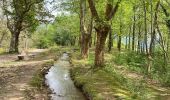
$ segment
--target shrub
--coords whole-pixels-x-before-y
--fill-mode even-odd
[[[51,46],[51,44],[54,44],[51,42],[52,41],[44,37],[40,39],[39,39],[37,43],[35,44],[37,47],[38,48],[43,49],[47,48]]]

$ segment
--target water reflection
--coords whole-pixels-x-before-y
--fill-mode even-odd
[[[45,77],[46,78],[46,82],[49,87],[53,92],[55,94],[51,94],[51,99],[54,100],[85,100],[85,98],[81,92],[74,86],[73,82],[70,78],[69,71],[70,64],[69,62],[69,58],[68,54],[64,53],[61,58],[57,61],[53,67],[51,67],[49,71]]]

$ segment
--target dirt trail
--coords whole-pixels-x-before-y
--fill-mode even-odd
[[[31,79],[36,72],[37,71],[43,67],[41,65],[45,63],[48,60],[36,61],[31,60],[27,61],[19,61],[21,62],[15,61],[17,56],[18,55],[3,55],[1,56],[0,57],[0,93],[0,100],[30,100],[30,97],[31,99],[31,100],[46,100],[47,98],[48,97],[44,94],[39,93],[37,94],[33,97],[31,98],[31,94],[27,91],[30,91],[33,87],[30,86],[29,83]],[[37,57],[41,52],[45,52],[45,50],[36,50],[30,52],[36,54]],[[10,65],[9,63],[10,61],[11,63]],[[9,62],[8,63],[4,63],[7,62]],[[29,96],[29,98],[26,97]],[[6,65],[8,66],[5,66]]]

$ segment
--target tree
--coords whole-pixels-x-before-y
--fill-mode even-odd
[[[89,5],[92,15],[93,19],[94,17],[95,24],[94,26],[97,33],[97,40],[95,52],[95,66],[98,66],[99,67],[104,65],[104,51],[106,38],[108,34],[111,29],[111,24],[109,22],[114,16],[116,13],[119,7],[119,5],[121,1],[119,0],[117,2],[114,8],[113,6],[113,2],[110,1],[112,0],[107,0],[106,3],[105,19],[104,17],[103,19],[101,15],[100,17],[97,11],[96,6],[96,5],[94,0],[88,0]]]
[[[88,13],[87,9],[88,10],[86,5],[86,1],[84,0],[80,0],[80,24],[81,38],[81,54],[82,58],[86,59],[87,57],[88,59],[88,54],[90,43],[93,26],[93,17],[90,15],[86,13]],[[89,19],[88,15],[89,16],[91,17]],[[88,16],[86,16],[87,14]],[[87,26],[86,24],[87,22]]]
[[[11,34],[11,38],[9,52],[18,52],[19,38],[21,31],[25,30],[27,29],[31,31],[36,29],[34,28],[38,25],[38,21],[39,20],[34,17],[38,15],[37,10],[42,10],[43,0],[3,0],[3,11],[6,17],[7,21],[7,27],[9,30]]]
[[[165,23],[166,21],[166,25],[168,29],[168,33],[167,38],[168,36],[167,45],[167,54],[168,54],[170,53],[170,49],[169,51],[170,45],[170,12],[168,12],[168,8],[166,8],[161,2],[160,5],[165,16],[166,16]],[[166,55],[166,58],[167,60],[166,61],[169,66],[170,64],[170,55],[168,55],[167,56],[165,52],[164,55]],[[170,6],[170,2],[166,0],[167,7],[168,6]]]

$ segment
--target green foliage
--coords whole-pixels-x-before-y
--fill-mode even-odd
[[[41,88],[44,81],[44,79],[43,74],[42,76],[39,72],[38,74],[36,73],[33,77],[31,81],[30,80],[30,85],[34,87],[36,87],[40,89]]]
[[[35,33],[34,36],[35,39],[33,40],[36,41],[35,44],[38,48],[47,48],[53,45],[54,44],[56,44],[64,46],[73,45],[71,46],[75,45],[76,41],[78,40],[79,34],[79,21],[77,19],[78,16],[72,15],[68,16],[64,15],[63,15],[56,17],[56,20],[51,24],[45,25],[41,25]]]
[[[128,69],[142,73],[147,74],[146,72],[147,68],[146,70],[147,63],[146,65],[147,61],[145,60],[147,60],[144,54],[139,54],[135,52],[124,52],[126,53],[121,53],[117,54],[115,58],[114,57],[114,62],[119,65],[123,65],[128,67]],[[162,84],[166,86],[170,86],[170,71],[168,66],[165,66],[165,64],[164,60],[163,55],[162,53],[158,51],[159,52],[155,52],[155,55],[153,57],[151,69],[150,77],[154,79],[159,80]]]
[[[146,58],[144,54],[138,54],[135,52],[124,52],[126,53],[121,53],[117,54],[114,60],[115,63],[120,65],[124,65],[127,66],[128,64],[128,67],[132,70],[140,72],[145,72],[146,70],[146,66],[145,68],[146,62]]]
[[[49,48],[51,45],[51,41],[47,38],[40,38],[36,44],[36,47],[42,49]]]
[[[13,27],[18,28],[14,25],[19,25],[18,23],[21,23],[22,25],[20,31],[24,29],[25,31],[26,29],[31,32],[32,32],[36,30],[36,28],[39,24],[39,19],[37,17],[41,12],[44,8],[43,7],[44,3],[43,5],[43,0],[26,0],[28,1],[20,0],[10,0],[6,1],[3,1],[3,11],[4,15],[6,15],[8,22],[9,22],[11,23],[7,25],[11,26],[7,28],[11,28],[8,30],[15,30],[10,27]],[[17,23],[15,23],[16,21]]]

